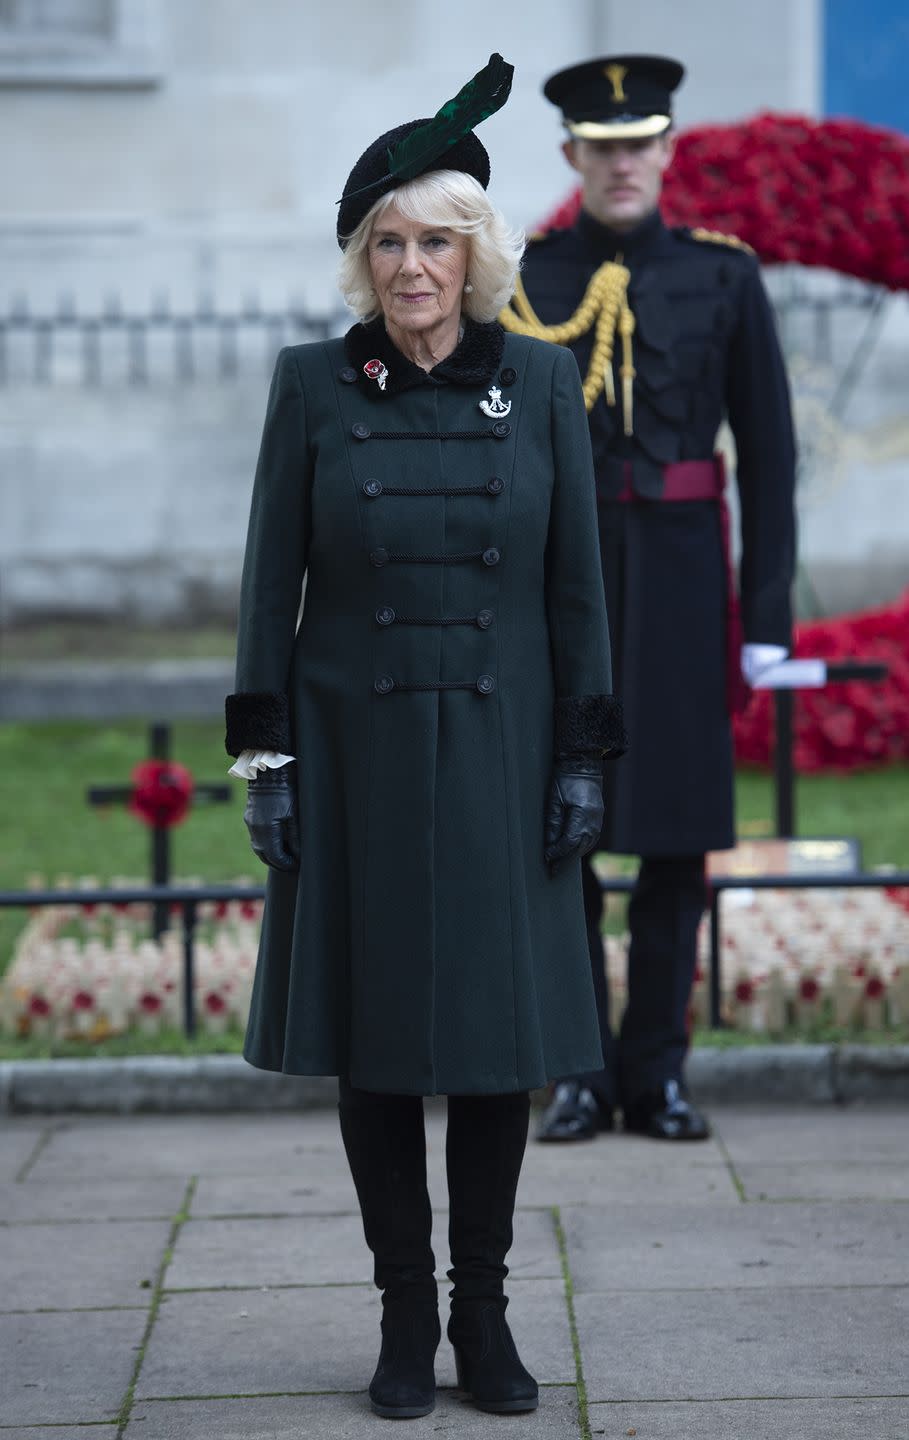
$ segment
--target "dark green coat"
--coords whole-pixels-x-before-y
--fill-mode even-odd
[[[241,594],[236,692],[228,701],[228,747],[288,750],[297,757],[302,840],[300,875],[271,871],[245,1054],[257,1067],[306,1074],[346,1074],[357,1088],[402,1093],[496,1093],[523,1089],[601,1064],[577,862],[552,875],[543,860],[544,808],[554,748],[612,748],[617,739],[588,430],[575,359],[564,349],[504,334],[497,325],[469,325],[457,352],[428,375],[395,351],[379,322],[337,340],[283,350],[275,368],[256,479]],[[508,418],[481,412],[495,384]],[[363,372],[372,358],[387,366],[385,389]],[[307,579],[302,621],[295,635],[303,576]]]

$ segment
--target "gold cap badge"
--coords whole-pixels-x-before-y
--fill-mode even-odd
[[[612,99],[617,102],[627,101],[628,97],[623,87],[623,81],[628,72],[628,67],[615,63],[611,63],[604,68],[604,72],[612,87]]]

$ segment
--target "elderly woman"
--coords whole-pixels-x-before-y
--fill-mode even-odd
[[[415,121],[380,136],[356,162],[340,203],[341,291],[361,320],[341,339],[284,349],[276,364],[256,477],[241,593],[236,694],[227,699],[228,749],[249,781],[246,818],[257,855],[271,868],[245,1054],[253,1065],[282,1072],[340,1076],[340,1125],[383,1300],[381,1355],[368,1393],[379,1416],[423,1416],[435,1405],[434,1354],[441,1341],[421,1097],[446,1094],[451,1303],[448,1327],[460,1385],[484,1411],[533,1410],[539,1396],[508,1331],[503,1286],[532,1088],[601,1063],[582,908],[579,859],[595,842],[602,817],[602,756],[622,746],[611,676],[588,431],[576,362],[566,349],[505,333],[493,319],[511,292],[522,247],[485,195],[490,162],[471,128],[506,99],[512,70],[497,57],[433,121]]]

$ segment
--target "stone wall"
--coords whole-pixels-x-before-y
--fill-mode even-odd
[[[690,75],[678,98],[679,124],[739,118],[762,108],[817,110],[819,38],[818,0],[685,0],[651,0],[633,10],[617,0],[504,0],[428,10],[405,0],[349,0],[343,9],[292,0],[111,0],[122,44],[108,56],[77,53],[17,65],[0,48],[0,128],[17,139],[0,151],[0,619],[7,623],[62,614],[192,622],[232,614],[269,364],[280,343],[309,334],[307,317],[334,334],[345,326],[335,291],[334,207],[350,163],[381,127],[433,110],[498,47],[517,66],[513,99],[483,129],[493,157],[493,194],[510,216],[529,226],[571,188],[571,177],[558,151],[558,115],[538,94],[551,69],[605,49],[664,51],[684,55]],[[802,556],[816,599],[824,610],[885,599],[905,580],[909,519],[902,501],[909,448],[900,381],[909,333],[904,299],[894,298],[877,318],[859,305],[834,306],[832,329],[823,345],[796,306],[785,319],[806,460],[801,501]],[[875,341],[854,380],[842,385],[869,321]],[[785,313],[787,278],[769,277]]]

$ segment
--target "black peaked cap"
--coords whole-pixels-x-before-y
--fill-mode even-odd
[[[602,57],[569,67],[551,75],[542,88],[545,97],[562,110],[564,121],[570,133],[589,138],[633,137],[659,133],[670,126],[672,111],[671,96],[684,78],[685,70],[680,63],[667,57],[631,54]]]

